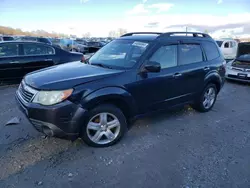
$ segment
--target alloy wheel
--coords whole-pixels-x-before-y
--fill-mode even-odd
[[[204,94],[203,103],[203,105],[205,109],[209,109],[214,103],[216,98],[216,92],[214,88],[213,87],[209,87]]]
[[[103,144],[108,144],[115,140],[118,136],[119,135],[121,126],[119,121],[117,117],[113,114],[104,112],[102,113],[100,113],[92,117],[89,121],[86,128],[87,130],[87,135],[92,142],[102,145]]]

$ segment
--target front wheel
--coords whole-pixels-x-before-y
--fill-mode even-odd
[[[127,126],[126,119],[124,115],[120,109],[115,106],[111,105],[101,105],[91,110],[90,111],[88,117],[85,122],[83,127],[82,130],[81,136],[87,145],[95,147],[105,147],[110,146],[116,143],[123,137],[127,130]]]
[[[192,107],[198,111],[203,112],[207,112],[211,110],[214,105],[217,98],[217,89],[215,85],[213,84],[208,84],[204,89],[202,93],[198,99]]]

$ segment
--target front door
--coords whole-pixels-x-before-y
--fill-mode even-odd
[[[20,61],[19,50],[19,45],[16,43],[3,43],[1,44],[0,45],[0,80],[3,81],[19,79],[22,77],[22,65]]]
[[[178,64],[177,54],[178,50],[178,44],[163,44],[156,49],[155,53],[150,57],[149,56],[149,61],[157,62],[161,64],[161,71],[157,73],[142,73],[137,76],[137,87],[138,93],[137,91],[136,97],[138,102],[140,113],[145,113],[143,112],[158,110],[175,105],[179,101],[184,97],[182,90],[181,85],[184,81],[180,72],[181,70]]]
[[[180,79],[180,83],[181,91],[180,96],[184,96],[182,98],[182,102],[189,101],[193,100],[194,95],[197,93],[198,88],[203,88],[203,87],[205,76],[210,69],[210,67],[205,60],[205,54],[204,54],[201,46],[200,43],[195,43],[191,41],[186,40],[182,40],[182,43],[178,45],[178,59],[179,73],[181,74]]]
[[[52,47],[51,47],[47,45],[30,43],[24,43],[23,45],[22,43],[23,51],[23,68],[24,72],[23,73],[24,75],[33,71],[34,71],[50,66],[54,65],[54,60],[53,62],[55,51]]]

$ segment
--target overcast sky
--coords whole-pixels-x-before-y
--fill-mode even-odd
[[[229,33],[237,36],[250,34],[250,0],[159,0],[39,0],[0,0],[0,25],[23,29],[28,31],[42,29],[50,32],[52,31],[70,34],[70,33],[80,35],[89,31],[92,36],[107,36],[109,31],[119,28],[124,28],[130,31],[160,31],[185,30],[186,25],[190,31],[203,31],[207,30],[216,37]]]

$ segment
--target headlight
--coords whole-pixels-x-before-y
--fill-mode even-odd
[[[228,65],[225,67],[228,69],[232,69],[232,66]]]
[[[74,89],[67,89],[69,90],[57,91],[39,91],[35,96],[32,102],[44,105],[53,105],[61,102],[65,100],[72,94],[73,90]]]

